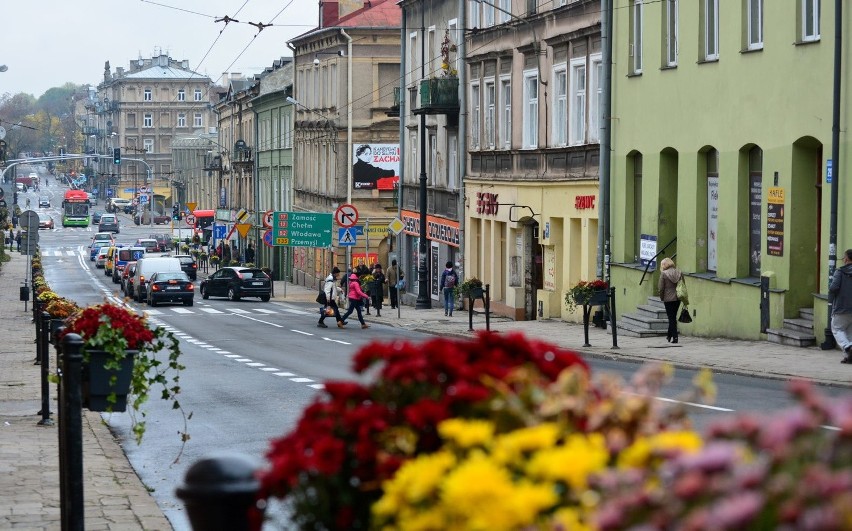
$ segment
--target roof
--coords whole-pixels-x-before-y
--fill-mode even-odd
[[[402,10],[393,0],[378,0],[374,2],[370,0],[364,0],[364,7],[350,13],[325,26],[319,26],[290,40],[292,43],[303,37],[309,36],[319,31],[324,31],[336,28],[401,28]]]
[[[125,74],[121,79],[156,79],[169,80],[192,79],[205,80],[208,76],[189,70],[178,69],[168,66],[151,65],[151,67],[131,73]]]

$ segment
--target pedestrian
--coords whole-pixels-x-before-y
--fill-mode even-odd
[[[360,281],[369,293],[370,287],[369,283],[365,282],[367,276],[372,277],[371,273],[371,269],[367,267],[363,262],[357,266],[355,271]],[[365,304],[365,311],[366,315],[371,315],[370,310],[371,304]]]
[[[245,253],[245,262],[254,264],[255,258],[255,252],[251,242],[249,242],[246,248]]]
[[[832,306],[831,327],[832,333],[836,341],[845,354],[840,363],[852,364],[852,249],[847,249],[842,259],[843,265],[835,270],[829,289],[829,301]]]
[[[21,229],[18,229],[16,235],[15,239],[17,246],[17,250],[19,253],[21,249],[22,233]]]
[[[673,343],[678,343],[678,339],[677,316],[680,303],[677,293],[677,284],[683,280],[683,273],[675,267],[674,261],[671,258],[667,257],[662,260],[660,267],[661,272],[658,285],[659,297],[663,302],[665,307],[668,320],[667,341]]]
[[[455,288],[458,284],[458,274],[453,267],[452,261],[447,261],[445,265],[445,270],[442,272],[439,286],[443,294],[444,302],[445,316],[452,316],[454,308]]]
[[[331,308],[336,319],[338,328],[343,328],[345,325],[344,319],[342,318],[336,301],[340,293],[340,289],[336,283],[337,276],[340,272],[339,267],[334,267],[330,275],[324,280],[322,289],[326,296],[326,307]],[[324,307],[322,313],[318,322],[317,327],[324,328],[328,327],[323,323],[327,315]]]
[[[224,243],[222,253],[222,266],[230,266],[231,256],[231,247],[228,243]]]
[[[393,259],[387,273],[387,280],[391,309],[395,309],[399,306],[398,295],[398,285],[400,280],[404,279],[404,274],[399,269],[396,259]]]
[[[357,274],[353,273],[349,277],[348,287],[349,285],[348,297],[348,308],[346,312],[341,318],[345,325],[347,319],[355,310],[362,329],[366,329],[370,327],[364,320],[362,312],[362,305],[369,300],[368,295],[361,289],[359,280]]]
[[[373,281],[370,287],[372,302],[373,306],[376,310],[376,316],[381,317],[380,309],[382,309],[383,301],[384,284],[386,283],[386,278],[383,272],[381,264],[377,263],[374,264],[372,273]]]

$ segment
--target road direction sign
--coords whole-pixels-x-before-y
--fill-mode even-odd
[[[335,216],[335,220],[340,227],[352,227],[358,222],[358,212],[355,206],[350,204],[343,204],[336,209]]]
[[[218,224],[214,225],[214,229],[213,231],[215,239],[220,240],[225,238],[227,233],[227,226]]]
[[[357,240],[356,227],[352,227],[348,228],[338,228],[338,242],[339,246],[354,246],[357,244]]]
[[[184,217],[184,219],[185,223],[189,226],[194,226],[196,222],[196,218],[194,215],[190,214]]]
[[[111,189],[107,189],[107,197],[111,198],[112,196],[113,198],[114,193],[113,189],[109,188]]]
[[[331,247],[332,214],[322,213],[275,211],[273,215],[273,244],[277,246],[300,247]]]

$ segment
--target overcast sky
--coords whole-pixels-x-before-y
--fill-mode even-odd
[[[176,60],[188,60],[191,69],[209,76],[215,83],[223,72],[258,73],[282,56],[292,56],[287,41],[317,26],[318,0],[3,0],[1,15],[3,23],[0,27],[0,65],[6,65],[9,70],[0,73],[0,94],[26,92],[37,98],[50,88],[68,83],[96,85],[103,81],[104,63],[109,61],[113,73],[118,65],[127,69],[131,60],[152,57],[162,51]],[[227,15],[241,23],[214,22]],[[274,25],[260,31],[248,22]]]

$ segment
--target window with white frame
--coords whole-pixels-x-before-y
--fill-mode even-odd
[[[747,50],[757,50],[763,48],[763,0],[747,0]]]
[[[438,148],[436,131],[429,131],[428,138],[428,145],[430,150],[429,173],[429,184],[434,187],[438,185],[438,171],[439,169],[437,160],[438,156]]]
[[[143,148],[146,153],[152,153],[154,149],[154,140],[149,138],[145,138],[144,140],[143,138]]]
[[[569,114],[570,120],[569,137],[569,141],[571,145],[585,144],[586,120],[586,58],[580,58],[571,60],[570,67],[570,105]]]
[[[148,128],[154,127],[153,126],[153,117],[151,113],[145,113],[143,117],[143,127]]]
[[[665,65],[669,67],[673,67],[677,66],[678,56],[679,22],[679,0],[666,0],[665,9],[666,24],[665,29]]]
[[[447,139],[447,189],[456,189],[458,186],[458,137],[456,132],[448,132]]]
[[[470,126],[471,149],[478,150],[480,147],[480,118],[481,114],[480,91],[480,86],[478,82],[470,84],[470,103],[471,107]]]
[[[589,89],[590,93],[589,112],[589,143],[596,143],[600,141],[600,131],[602,123],[603,98],[602,87],[603,66],[601,53],[590,55],[590,70]]]
[[[148,88],[144,89],[143,97],[144,101],[152,101],[152,89]]]
[[[187,126],[186,119],[186,113],[178,113],[177,120],[177,127],[185,127]]]
[[[186,100],[186,93],[185,89],[179,89],[177,95],[177,99],[182,102]]]
[[[329,96],[328,105],[333,108],[338,108],[337,101],[338,82],[337,67],[333,62],[330,66]]]
[[[801,0],[802,12],[802,40],[807,42],[812,41],[816,41],[820,39],[820,0]]]
[[[427,58],[426,69],[426,75],[429,76],[435,75],[440,67],[440,60],[436,58],[440,56],[440,51],[436,44],[436,30],[435,26],[432,26],[427,29],[426,54]]]
[[[452,19],[447,23],[447,27],[449,31],[450,38],[453,43],[457,43],[464,38],[463,34],[458,31],[457,19]],[[459,59],[457,52],[454,57],[450,66],[457,72],[461,71],[460,70]]]
[[[641,74],[643,66],[643,52],[642,48],[643,38],[642,29],[643,25],[642,21],[643,17],[643,0],[631,0],[630,13],[630,47],[629,54],[631,58],[630,66],[632,74]]]
[[[406,73],[408,77],[406,85],[411,86],[418,77],[419,73],[417,70],[417,60],[418,56],[417,39],[417,32],[411,32],[409,36],[409,54],[408,67]]]
[[[291,116],[289,112],[282,113],[281,122],[281,133],[283,138],[282,145],[285,148],[292,148],[293,136],[292,124],[291,120]]]
[[[495,9],[491,3],[487,3],[483,2],[483,27],[490,27],[494,25],[495,21]]]
[[[524,71],[523,102],[523,124],[522,147],[527,149],[536,148],[538,144],[538,74],[536,70]]]
[[[501,0],[496,4],[502,9],[499,11],[498,20],[502,23],[508,22],[511,18],[511,15],[508,13],[511,13],[511,0]]]
[[[704,23],[703,27],[704,37],[704,61],[714,61],[719,59],[719,0],[704,0]]]
[[[468,28],[481,28],[480,13],[480,3],[475,0],[470,0],[468,5],[469,19],[470,22]]]
[[[194,127],[202,127],[203,125],[202,113],[195,113],[194,116]]]
[[[195,89],[194,92],[194,101],[202,101],[202,90],[200,89]]]
[[[484,93],[485,103],[485,141],[487,149],[494,149],[496,145],[496,126],[495,122],[496,116],[496,87],[494,78],[485,79],[485,89]]]
[[[553,145],[558,147],[567,145],[568,104],[567,100],[568,94],[568,81],[567,66],[564,62],[554,66],[553,77],[554,86],[553,93],[554,100],[553,105],[553,130],[552,134],[553,140]]]
[[[512,97],[511,80],[510,76],[505,76],[500,78],[500,105],[501,113],[499,122],[500,138],[500,144],[503,149],[511,149],[512,117]]]

